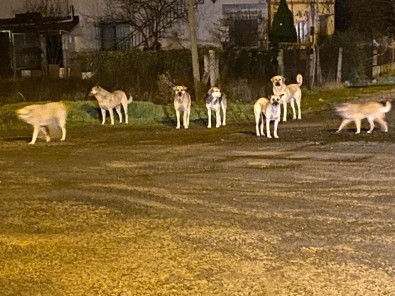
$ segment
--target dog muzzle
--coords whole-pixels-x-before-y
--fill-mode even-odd
[[[281,84],[278,82],[275,83],[276,86],[280,86]]]

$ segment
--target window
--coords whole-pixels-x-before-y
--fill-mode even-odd
[[[104,24],[101,28],[101,42],[102,50],[124,50],[130,48],[131,30],[130,26],[126,24]]]
[[[267,4],[230,4],[228,5],[223,5],[224,22],[227,27],[227,30],[223,30],[229,36],[225,36],[221,39],[226,40],[228,44],[233,47],[245,47],[249,48],[256,47],[260,47],[264,46],[267,39],[267,18],[266,20],[267,12]]]

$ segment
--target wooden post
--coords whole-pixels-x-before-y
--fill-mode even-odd
[[[278,64],[278,74],[280,75],[284,75],[284,51],[283,49],[279,49],[277,58]]]
[[[195,93],[195,99],[196,101],[201,98],[200,83],[200,79],[199,62],[198,58],[197,35],[197,31],[195,9],[195,0],[187,0],[187,8],[188,16],[189,28],[191,47],[192,63],[193,73],[193,77]]]
[[[339,83],[341,82],[341,77],[342,65],[342,61],[343,49],[341,46],[339,49],[338,58],[337,69],[336,82]]]

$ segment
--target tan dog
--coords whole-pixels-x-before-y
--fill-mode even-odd
[[[33,134],[31,142],[28,144],[35,144],[40,130],[45,136],[48,143],[51,139],[49,135],[49,131],[48,126],[55,125],[61,128],[62,134],[61,141],[64,141],[66,137],[66,125],[67,111],[65,105],[61,102],[53,102],[51,103],[30,105],[17,110],[16,113],[19,118],[24,121],[33,126]]]
[[[300,73],[296,77],[297,83],[288,85],[285,84],[285,79],[283,76],[279,75],[272,77],[271,80],[273,87],[273,93],[276,95],[285,94],[283,106],[283,121],[287,121],[287,104],[290,102],[293,113],[293,119],[301,119],[301,101],[302,95],[301,90],[301,86],[303,82],[303,77]],[[298,109],[298,116],[296,116],[295,105],[295,101]]]
[[[99,86],[95,86],[90,90],[90,95],[94,95],[98,102],[99,106],[101,110],[102,118],[102,124],[106,123],[105,122],[106,116],[106,111],[109,111],[111,123],[111,125],[114,125],[114,120],[113,109],[115,109],[119,117],[119,122],[122,123],[122,118],[121,107],[122,105],[125,115],[125,123],[128,124],[128,105],[133,101],[133,97],[131,95],[128,99],[124,91],[117,90],[112,93],[106,90]]]
[[[336,111],[343,119],[337,131],[339,132],[348,124],[352,121],[354,121],[356,126],[356,133],[354,134],[359,134],[361,129],[361,121],[366,118],[370,124],[370,128],[366,133],[371,133],[375,126],[373,121],[377,121],[385,132],[388,132],[388,126],[385,120],[385,114],[391,110],[391,102],[387,101],[385,105],[378,102],[351,103],[344,103],[340,105],[336,106]]]
[[[265,136],[263,131],[264,127],[264,122],[266,122],[266,132],[267,138],[271,138],[270,127],[270,121],[274,121],[274,138],[279,138],[277,133],[278,127],[279,122],[281,118],[281,103],[283,99],[283,94],[279,95],[271,95],[270,100],[266,98],[259,98],[254,105],[254,110],[256,125],[256,136]]]
[[[217,87],[211,87],[208,92],[206,98],[206,106],[208,114],[208,128],[211,128],[211,113],[213,109],[216,113],[216,128],[220,128],[221,124],[224,126],[226,125],[226,118],[227,100],[226,95]],[[221,120],[221,110],[222,112],[222,123]]]
[[[183,115],[183,125],[186,130],[189,126],[189,122],[191,103],[191,97],[187,91],[186,93],[187,87],[183,86],[175,86],[173,87],[174,97],[174,106],[176,114],[177,122],[177,126],[175,127],[179,130],[181,125],[180,120],[180,114],[182,111]]]

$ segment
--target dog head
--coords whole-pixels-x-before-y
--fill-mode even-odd
[[[271,105],[276,106],[283,103],[283,98],[284,94],[279,94],[281,95],[272,95],[270,98],[270,104],[273,104]]]
[[[89,94],[91,96],[93,96],[97,94],[101,91],[101,87],[97,85],[93,87],[92,88]]]
[[[187,89],[187,87],[183,86],[174,86],[173,89],[175,97],[179,97],[179,98],[183,96],[185,93]]]
[[[278,87],[280,87],[285,84],[285,79],[284,77],[280,75],[276,75],[271,78],[271,83],[272,81],[273,86]]]
[[[16,110],[17,117],[22,120],[28,123],[30,123],[31,122],[32,114],[34,110],[34,105],[30,105]]]
[[[208,90],[208,94],[209,96],[212,95],[210,96],[216,97],[218,98],[222,96],[222,94],[221,90],[217,87],[212,87]]]

